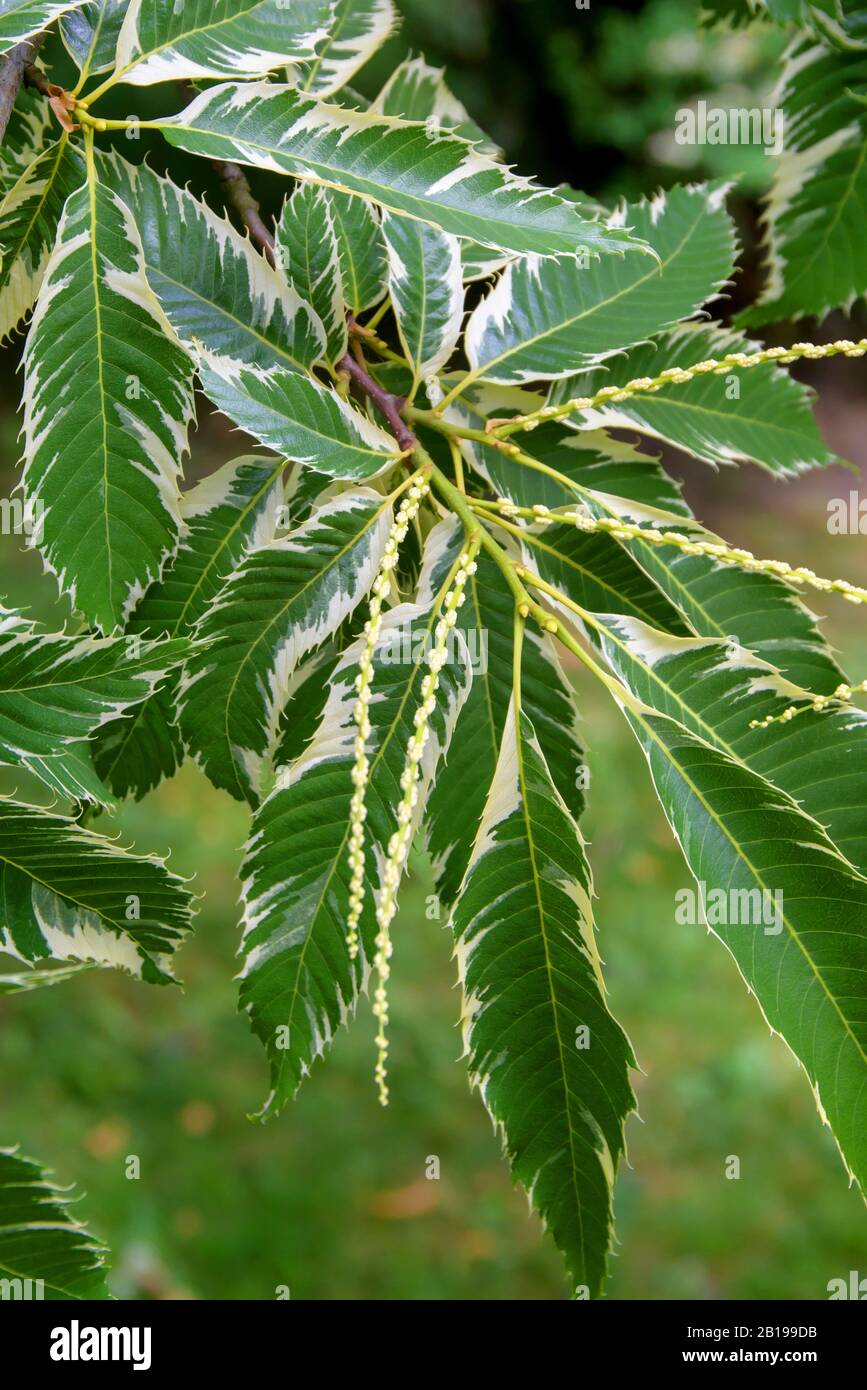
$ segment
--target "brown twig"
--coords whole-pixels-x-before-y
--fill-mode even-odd
[[[274,237],[262,218],[259,205],[252,193],[246,176],[240,166],[233,162],[214,159],[211,162],[222,181],[228,197],[247,228],[251,237],[273,264],[275,260],[275,242]]]
[[[400,412],[405,402],[404,398],[387,391],[378,384],[361,363],[348,353],[337,364],[338,370],[347,374],[370,400],[388,424],[401,450],[407,451],[415,448],[417,443],[415,435],[402,418]]]
[[[41,35],[17,45],[0,59],[0,142],[4,138],[17,94],[25,75],[25,70],[32,64],[42,40]]]

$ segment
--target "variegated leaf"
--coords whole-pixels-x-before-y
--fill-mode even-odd
[[[65,45],[80,69],[80,81],[113,68],[120,31],[128,8],[128,0],[87,0],[84,4],[64,17],[61,24],[61,34]]]
[[[335,670],[321,723],[308,747],[282,774],[273,792],[256,812],[244,866],[244,954],[240,999],[269,1055],[272,1089],[262,1113],[275,1113],[290,1098],[356,1005],[374,955],[374,895],[379,892],[388,843],[397,826],[400,782],[438,615],[435,600],[460,550],[461,530],[450,517],[429,533],[417,599],[386,611],[375,656],[368,750],[371,772],[366,797],[367,876],[366,899],[359,927],[359,957],[351,961],[345,941],[349,901],[349,809],[353,790],[355,681],[364,637],[346,651]],[[445,752],[471,680],[471,666],[461,637],[448,647],[421,769],[419,812]]]
[[[91,970],[97,968],[86,964],[74,964],[52,968],[39,969],[35,968],[21,973],[0,975],[0,997],[25,993],[65,982]]]
[[[79,153],[64,133],[59,139],[37,153],[6,191],[0,205],[0,338],[6,338],[33,307],[40,289],[56,237],[58,224],[68,197],[80,187],[84,176],[84,165]]]
[[[57,129],[50,107],[36,90],[21,87],[17,93],[0,146],[0,201],[52,138]]]
[[[40,553],[78,609],[106,633],[121,625],[144,588],[159,576],[179,537],[178,477],[192,411],[191,368],[184,351],[168,336],[166,320],[146,280],[141,245],[129,208],[109,190],[90,182],[67,200],[31,327],[24,356],[25,490],[29,506],[41,511]]]
[[[783,113],[785,137],[764,215],[768,282],[756,303],[737,317],[738,324],[752,326],[807,315],[823,317],[835,307],[848,307],[867,291],[867,267],[862,251],[863,208],[867,202],[867,112],[867,56],[863,53],[842,53],[805,37],[794,42],[787,54],[779,87],[770,100]]]
[[[386,293],[386,251],[377,210],[370,203],[331,188],[323,190],[327,198],[338,246],[343,295],[347,307],[356,315],[378,303]]]
[[[313,307],[323,325],[328,360],[333,365],[346,353],[348,338],[340,252],[329,190],[305,183],[299,184],[284,205],[276,230],[276,252],[280,269],[299,296]]]
[[[149,983],[171,983],[171,957],[191,928],[191,900],[184,883],[157,858],[136,856],[65,818],[6,800],[0,800],[0,900],[4,904],[0,929],[0,950],[22,961],[34,963],[52,959],[65,962],[89,962],[118,968]]]
[[[863,873],[867,863],[867,713],[857,708],[832,707],[822,714],[801,714],[796,722],[774,723],[765,728],[751,728],[753,722],[777,715],[792,704],[810,703],[812,697],[769,663],[731,638],[674,637],[630,618],[612,614],[598,615],[603,645],[612,666],[631,691],[650,707],[666,714],[730,758],[743,763],[793,798],[807,814],[824,827],[839,850]]]
[[[248,455],[229,462],[182,496],[181,511],[184,533],[176,558],[162,580],[149,589],[127,623],[127,635],[142,639],[186,637],[215,598],[222,585],[248,548],[266,544],[273,539],[283,510],[282,461]],[[98,731],[94,751],[96,769],[118,795],[141,797],[176,770],[183,758],[183,744],[176,723],[177,679],[172,679],[166,686],[133,710],[127,718],[113,721]]]
[[[424,825],[427,844],[436,869],[438,894],[447,907],[453,903],[465,873],[494,772],[513,689],[512,674],[514,607],[511,593],[495,563],[482,553],[476,572],[467,582],[466,599],[457,616],[473,670],[472,687],[455,729],[449,752],[427,804]],[[522,702],[532,721],[557,790],[576,819],[583,810],[587,771],[579,739],[573,698],[550,638],[526,630],[522,671]]]
[[[360,487],[325,500],[296,531],[247,552],[199,621],[194,633],[196,648],[186,667],[179,697],[179,722],[188,747],[214,784],[255,805],[267,791],[281,717],[291,695],[295,671],[303,657],[327,640],[362,601],[373,583],[384,549],[391,520],[391,501]]]
[[[444,69],[431,66],[419,55],[405,60],[397,67],[372,103],[370,109],[386,116],[393,116],[413,121],[425,121],[430,128],[451,131],[473,143],[480,152],[496,159],[501,157],[501,150],[482,130],[470,116],[466,109],[450,90],[445,80]]]
[[[105,1282],[105,1250],[73,1213],[75,1199],[66,1186],[62,1188],[49,1181],[48,1172],[42,1165],[10,1148],[0,1148],[0,1273],[4,1286],[4,1299],[102,1300],[110,1297]]]
[[[451,921],[463,994],[463,1030],[471,1077],[502,1137],[511,1168],[563,1254],[573,1286],[596,1298],[603,1285],[612,1238],[612,1185],[624,1144],[624,1122],[634,1105],[628,1069],[635,1064],[629,1042],[607,1008],[591,909],[592,881],[579,829],[556,788],[530,721],[511,706],[504,730],[497,765],[467,873]]]
[[[291,460],[314,468],[318,473],[341,479],[368,477],[382,470],[400,454],[393,438],[333,392],[310,377],[279,369],[242,368],[227,359],[204,353],[198,369],[205,392],[217,408],[258,441]]]
[[[315,58],[298,69],[298,84],[304,90],[323,96],[338,92],[386,41],[396,26],[398,17],[393,0],[334,0],[327,35],[318,45]]]
[[[457,239],[423,223],[386,213],[382,221],[388,259],[388,286],[402,344],[417,381],[428,377],[443,368],[456,347],[462,326],[464,297],[459,243]]]
[[[83,4],[85,0],[0,0],[0,54],[6,53],[18,43],[44,30],[57,19]]]
[[[836,462],[835,456],[822,441],[812,410],[810,391],[781,367],[769,364],[759,367],[698,375],[689,381],[571,416],[567,423],[575,429],[630,427],[678,447],[710,464],[753,462],[782,478]],[[575,376],[554,384],[549,398],[554,403],[592,394],[605,385],[617,386],[635,378],[654,377],[672,363],[684,368],[736,352],[749,353],[758,345],[715,325],[684,325],[668,332],[655,343],[638,346],[601,371]]]
[[[196,154],[231,160],[317,182],[366,198],[387,208],[494,247],[542,255],[569,254],[586,245],[592,252],[633,250],[636,244],[623,229],[584,220],[573,205],[477,153],[465,140],[442,131],[433,133],[423,124],[330,106],[284,85],[224,83],[201,94],[181,114],[153,122],[171,143]]]
[[[624,709],[648,760],[660,801],[699,888],[706,923],[728,948],[771,1029],[781,1035],[808,1075],[822,1117],[830,1125],[848,1171],[864,1190],[867,1185],[867,1019],[864,990],[867,967],[867,881],[839,852],[820,825],[770,782],[624,691]],[[659,648],[644,653],[651,660],[662,657]]]
[[[327,0],[232,0],[135,0],[131,2],[118,39],[116,79],[139,86],[183,79],[234,77],[256,77],[287,63],[311,58],[328,35],[328,24],[334,6]]]
[[[303,371],[324,357],[325,333],[316,311],[283,281],[278,273],[228,221],[173,182],[157,175],[144,164],[134,166],[112,153],[100,161],[100,175],[131,209],[140,232],[147,279],[175,333],[186,347],[200,346],[233,361]]]
[[[467,325],[465,343],[471,368],[470,381],[481,378],[504,384],[563,377],[582,364],[594,364],[694,313],[703,303],[717,296],[733,269],[735,244],[732,225],[723,205],[724,185],[679,188],[624,210],[625,221],[654,248],[660,259],[607,256],[595,262],[581,256],[545,260],[526,256],[509,264],[496,285],[474,311]]]
[[[33,766],[34,759],[50,759],[66,745],[81,743],[102,726],[151,696],[170,669],[186,656],[185,642],[150,643],[132,649],[125,638],[107,639],[46,633],[16,612],[0,608],[0,763]]]

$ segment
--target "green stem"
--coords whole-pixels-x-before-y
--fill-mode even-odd
[[[496,563],[513,595],[521,619],[531,616],[544,631],[552,634],[595,675],[606,688],[619,697],[624,693],[622,686],[602,668],[579,644],[560,620],[534,600],[521,581],[517,569],[471,509],[466,499],[441,471],[423,448],[419,444],[414,451],[430,477],[432,483],[462,521],[469,535],[478,538],[479,545]],[[555,590],[556,597],[566,599]]]

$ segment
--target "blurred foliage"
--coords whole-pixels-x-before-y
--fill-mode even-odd
[[[195,877],[202,899],[197,934],[180,958],[184,988],[151,989],[107,972],[0,1004],[0,1142],[20,1142],[86,1191],[87,1219],[114,1252],[113,1290],[121,1296],[273,1298],[278,1285],[306,1298],[531,1299],[566,1296],[559,1261],[511,1184],[482,1105],[468,1091],[457,1029],[458,1000],[445,925],[425,916],[431,876],[418,860],[395,932],[391,1108],[381,1111],[372,1085],[373,1021],[365,1010],[281,1118],[264,1126],[247,1118],[263,1101],[268,1083],[264,1056],[236,1008],[237,872],[248,814],[190,768],[116,819],[125,842],[171,854],[173,867]],[[725,951],[698,928],[674,924],[674,893],[688,881],[638,754],[610,700],[581,676],[580,699],[592,767],[591,810],[586,826],[596,878],[600,940],[613,1008],[630,1033],[643,1070],[636,1080],[641,1112],[628,1126],[630,1161],[617,1187],[618,1232],[626,1254],[613,1260],[612,1298],[814,1298],[863,1259],[862,1210],[797,1066],[779,1040],[771,1038]],[[361,85],[374,92],[407,47],[449,67],[453,88],[522,169],[605,196],[646,192],[680,178],[745,171],[752,190],[764,185],[770,163],[759,150],[674,145],[675,112],[702,97],[714,105],[762,105],[779,37],[699,32],[693,0],[653,0],[638,7],[598,0],[580,11],[567,0],[402,0],[407,22]],[[846,473],[803,479],[784,492],[753,472],[691,470],[687,483],[708,523],[761,554],[778,554],[857,579],[860,539],[827,537],[825,502],[852,486]],[[34,556],[5,536],[0,541],[0,593],[57,625],[65,616]],[[10,494],[17,450],[11,370],[0,425],[0,492]],[[195,454],[197,476],[244,447],[205,418]],[[840,603],[831,635],[860,675],[867,669],[867,636],[854,637],[857,616]],[[172,154],[172,172],[217,195],[216,182],[194,162]],[[152,111],[175,109],[170,91],[146,92]],[[724,1177],[728,1155],[741,1158],[740,1181]],[[141,1157],[141,1178],[126,1178],[126,1157]],[[431,1155],[440,1159],[440,1180],[424,1176]],[[123,92],[114,95],[115,114],[126,114]],[[263,177],[256,190],[278,193]]]

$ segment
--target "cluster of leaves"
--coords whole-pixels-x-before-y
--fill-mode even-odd
[[[595,1297],[603,1287],[611,1238],[613,1181],[633,1103],[631,1046],[607,1005],[592,915],[592,877],[579,826],[587,778],[574,695],[557,658],[562,645],[610,689],[645,754],[660,800],[692,874],[711,888],[784,895],[782,931],[717,926],[768,1021],[803,1065],[851,1174],[865,1182],[866,717],[845,699],[842,671],[780,566],[749,563],[704,530],[658,462],[609,433],[622,424],[712,464],[752,462],[781,479],[834,461],[814,425],[808,392],[748,340],[698,312],[717,299],[733,272],[738,249],[721,184],[686,187],[610,212],[570,189],[548,190],[517,176],[424,59],[407,59],[369,104],[347,84],[396,24],[392,0],[80,0],[8,2],[0,14],[2,52],[56,20],[81,73],[58,128],[42,96],[21,91],[2,148],[0,324],[8,336],[25,326],[23,500],[41,556],[81,621],[77,633],[46,633],[19,612],[3,609],[0,636],[0,754],[73,804],[67,816],[10,800],[0,805],[1,948],[29,967],[0,986],[20,993],[81,968],[113,966],[164,984],[191,920],[190,890],[159,861],[138,857],[84,826],[93,811],[148,792],[188,756],[253,814],[244,874],[241,1003],[271,1062],[270,1114],[280,1109],[354,1010],[375,962],[385,984],[389,893],[406,833],[425,837],[454,936],[469,1071],[502,1135],[509,1163],[564,1254],[572,1285]],[[99,98],[118,84],[197,84],[181,112],[144,123],[182,150],[217,162],[251,237],[194,193],[100,141],[131,123],[101,117]],[[197,382],[210,402],[260,446],[190,488],[182,485]],[[776,199],[770,234],[787,275],[765,304],[811,311],[797,286],[819,284],[816,266],[796,277],[818,234]],[[830,65],[858,62],[859,16],[805,4],[806,43]],[[815,103],[799,128],[830,164],[845,150],[851,113]],[[287,193],[272,237],[237,166],[283,175]],[[823,303],[842,303],[865,287],[825,285]],[[820,698],[828,708],[795,722],[777,716]],[[796,56],[789,88],[801,93],[810,64]],[[818,198],[818,164],[797,194]],[[510,441],[522,426],[533,429],[529,453]],[[415,499],[401,530],[398,499]],[[468,661],[484,633],[486,661]]]

